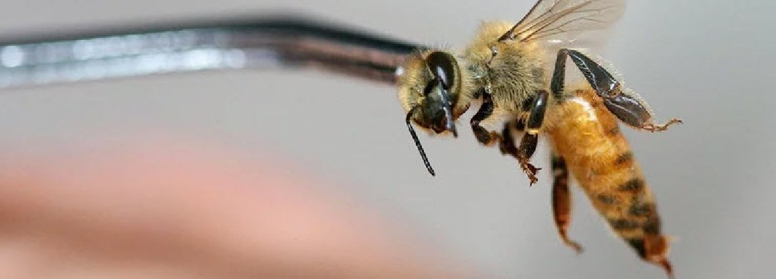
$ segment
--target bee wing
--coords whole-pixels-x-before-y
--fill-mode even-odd
[[[604,29],[610,26],[622,16],[625,6],[624,0],[539,0],[524,18],[498,39],[500,40],[515,39],[521,41],[551,40],[557,43],[561,43],[574,41],[583,31]]]

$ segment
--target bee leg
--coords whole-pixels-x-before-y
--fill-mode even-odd
[[[520,143],[515,152],[514,155],[517,159],[522,169],[526,174],[530,181],[530,186],[538,182],[538,178],[536,176],[537,172],[542,169],[536,167],[530,163],[530,159],[534,152],[536,148],[538,140],[538,135],[526,133],[521,139]]]
[[[565,79],[565,67],[567,57],[570,57],[574,63],[589,83],[599,96],[605,99],[614,97],[615,95],[619,94],[621,86],[620,82],[615,79],[605,68],[577,50],[562,48],[558,52],[551,82],[551,89],[554,94],[560,94],[563,90]]]
[[[576,242],[568,238],[567,233],[571,218],[571,199],[568,187],[568,179],[569,175],[566,163],[564,159],[553,152],[551,159],[554,178],[552,194],[552,203],[555,223],[561,238],[566,245],[574,249],[577,253],[581,253],[583,250],[581,246]]]
[[[499,145],[501,153],[506,155],[510,155],[515,158],[520,162],[521,167],[528,176],[531,185],[538,181],[535,174],[539,169],[534,167],[529,162],[526,167],[523,165],[520,153],[520,149],[515,145],[515,140],[512,135],[512,131],[513,127],[520,131],[522,131],[524,127],[524,123],[521,120],[516,122],[512,122],[506,123],[503,129],[502,134],[502,139]],[[521,140],[521,148],[524,142],[527,135]]]
[[[638,96],[635,92],[629,90],[625,90],[620,92],[615,96],[603,98],[605,106],[612,113],[625,124],[636,129],[654,132],[665,131],[670,125],[683,123],[680,119],[674,118],[662,124],[656,124],[653,120],[653,116],[649,110],[645,101]]]
[[[528,117],[525,123],[525,133],[521,139],[516,155],[521,167],[531,180],[531,184],[537,182],[536,174],[539,169],[529,163],[530,159],[535,151],[538,141],[538,134],[543,123],[545,114],[548,104],[549,93],[545,90],[541,90],[533,101]]]
[[[551,83],[551,90],[556,98],[556,100],[561,100],[564,85],[566,57],[570,57],[574,63],[598,95],[603,98],[605,106],[611,112],[619,119],[626,124],[634,128],[654,132],[666,130],[670,125],[682,123],[681,120],[674,118],[662,124],[654,124],[653,117],[645,101],[638,96],[635,92],[622,88],[622,84],[618,81],[602,66],[593,60],[578,51],[564,48],[559,50],[557,55],[555,67]]]
[[[493,112],[494,108],[493,102],[490,94],[483,92],[479,92],[483,99],[483,103],[479,109],[470,121],[471,126],[474,134],[480,143],[486,146],[490,146],[502,138],[497,133],[487,131],[486,129],[479,125],[481,121],[491,116]]]
[[[542,89],[532,101],[532,105],[527,119],[523,122],[519,121],[510,123],[506,125],[502,134],[502,141],[500,147],[502,153],[511,155],[517,159],[522,169],[527,175],[532,185],[538,181],[536,174],[541,168],[536,167],[530,163],[530,159],[535,151],[538,141],[539,130],[543,122],[545,113],[547,108],[547,104],[549,93]],[[518,147],[516,147],[510,129],[510,125],[514,125],[517,130],[525,131]]]

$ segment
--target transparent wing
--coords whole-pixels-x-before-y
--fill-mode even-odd
[[[525,17],[499,39],[499,41],[514,39],[521,41],[552,40],[559,42],[569,42],[575,40],[583,31],[605,29],[613,24],[622,16],[625,6],[624,0],[539,0]]]

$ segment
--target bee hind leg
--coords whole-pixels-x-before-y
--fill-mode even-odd
[[[654,132],[659,132],[667,130],[668,127],[674,124],[680,124],[684,122],[681,119],[673,118],[663,124],[655,124],[650,122],[648,123],[643,124],[640,128],[647,131]]]
[[[670,125],[682,123],[681,120],[674,118],[662,124],[657,124],[653,122],[653,116],[644,100],[631,90],[624,89],[621,83],[614,78],[604,67],[579,51],[564,48],[559,50],[557,55],[556,62],[551,83],[551,90],[556,98],[556,100],[561,100],[565,78],[565,67],[567,56],[571,59],[598,95],[603,98],[605,106],[611,112],[620,120],[624,123],[634,128],[654,132],[665,131]]]
[[[553,152],[551,160],[553,174],[554,178],[552,194],[552,202],[554,218],[559,235],[565,244],[573,249],[578,253],[582,253],[583,249],[578,243],[570,239],[567,235],[567,230],[570,224],[572,207],[571,209],[571,199],[568,187],[568,181],[569,175],[566,163],[564,159]]]

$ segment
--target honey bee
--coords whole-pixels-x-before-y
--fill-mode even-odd
[[[670,277],[673,269],[666,257],[669,243],[661,233],[659,217],[651,194],[617,125],[618,120],[635,129],[655,132],[662,131],[681,120],[673,119],[658,125],[646,102],[621,82],[592,55],[578,49],[559,47],[560,43],[571,43],[586,31],[607,28],[621,17],[625,7],[624,0],[539,0],[517,24],[496,21],[483,23],[471,44],[460,52],[438,49],[426,49],[410,55],[398,70],[399,100],[406,113],[405,121],[428,172],[436,175],[414,130],[413,124],[433,134],[451,134],[457,138],[456,120],[467,111],[474,100],[482,103],[470,121],[470,125],[478,142],[486,146],[498,145],[502,153],[514,157],[533,185],[538,180],[536,174],[540,169],[529,163],[541,134],[548,134],[553,147],[553,170],[555,177],[553,189],[553,203],[556,225],[564,242],[578,251],[582,248],[567,237],[566,232],[571,211],[568,190],[568,169],[572,173],[592,201],[594,206],[614,230],[634,248],[643,260],[662,266]],[[584,78],[585,83],[569,90],[566,86],[566,64],[569,57]],[[490,131],[481,125],[497,116],[507,116],[502,131]],[[520,143],[515,145],[514,132],[523,132]]]

